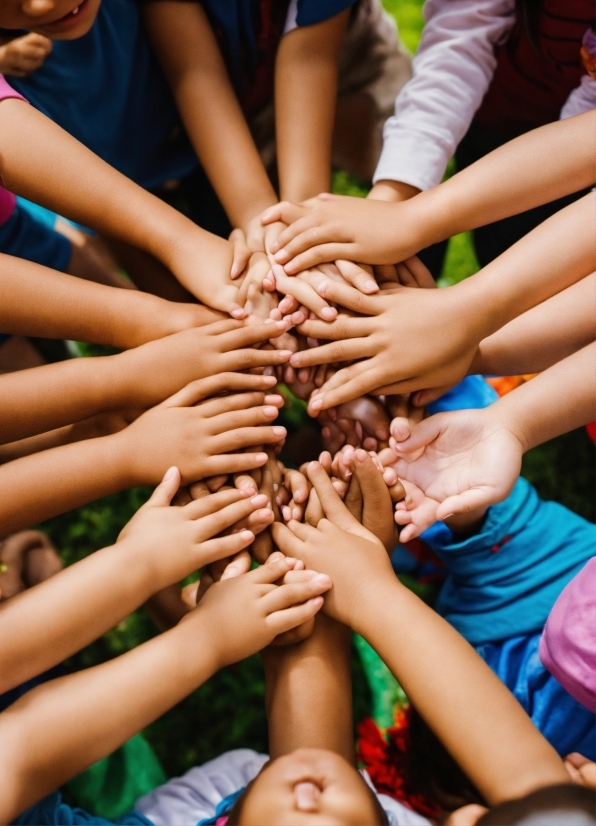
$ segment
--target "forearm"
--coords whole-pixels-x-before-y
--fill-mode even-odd
[[[79,358],[0,375],[0,391],[3,401],[0,410],[0,443],[16,441],[84,420],[99,413],[136,406],[135,389],[135,377],[124,369],[127,353],[121,355],[95,358]]]
[[[596,273],[593,273],[513,320],[482,342],[470,370],[471,374],[478,373],[490,375],[517,375],[542,371],[587,345],[594,340],[596,332]]]
[[[524,452],[555,437],[588,423],[596,419],[596,343],[592,343],[552,366],[536,377],[505,396],[487,410],[490,418],[511,430],[519,440]]]
[[[126,466],[126,442],[117,434],[59,447],[16,460],[0,467],[0,483],[5,493],[0,504],[0,533],[4,536],[101,498],[111,493],[141,484],[147,480],[132,480]]]
[[[98,760],[109,754],[188,695],[214,673],[215,667],[208,653],[213,645],[209,639],[202,639],[198,624],[182,622],[179,626],[109,662],[47,683],[31,691],[0,716],[0,750],[2,754],[4,794],[0,810],[0,821],[9,823],[22,811]],[[189,657],[189,651],[199,652]]]
[[[462,306],[469,305],[472,312],[483,313],[486,321],[484,339],[510,321],[590,274],[594,268],[594,243],[596,194],[590,194],[562,210],[541,224],[474,276],[449,289],[457,290],[461,296]],[[470,295],[474,300],[469,303]]]
[[[97,231],[133,245],[153,255],[169,267],[169,246],[186,231],[196,232],[197,228],[190,220],[116,171],[42,114],[21,101],[11,99],[2,101],[2,119],[0,123],[0,172],[5,186],[10,190]]]
[[[277,149],[281,199],[297,202],[313,197],[321,192],[331,190],[331,152],[337,93],[339,52],[349,17],[349,9],[324,22],[295,29],[283,37],[278,52],[275,71],[275,100]]]
[[[30,335],[47,338],[61,338],[96,343],[126,349],[177,331],[185,326],[182,316],[192,313],[200,320],[200,307],[188,308],[139,291],[117,289],[59,273],[37,264],[10,256],[0,254],[0,266],[2,273],[0,280],[0,326],[3,332],[18,335]]]
[[[301,748],[317,748],[331,750],[353,763],[354,759],[350,648],[351,634],[350,629],[320,614],[315,621],[315,629],[310,637],[297,644],[266,649],[262,654],[266,678],[266,702],[268,722],[270,755],[272,759]]]
[[[401,684],[412,703],[461,767],[491,805],[523,795],[542,786],[565,782],[565,772],[557,754],[537,730],[514,697],[471,647],[448,623],[397,581],[388,582],[385,594],[375,593],[374,605],[368,599],[358,631],[375,649]]]
[[[5,692],[56,665],[97,639],[149,599],[157,588],[171,583],[160,582],[158,570],[153,566],[143,548],[129,541],[124,540],[114,546],[103,549],[69,567],[34,588],[25,591],[15,597],[0,604],[0,625],[3,642],[0,652],[0,691]]]
[[[462,232],[491,223],[592,186],[596,181],[593,134],[596,129],[596,110],[582,115],[547,125],[514,139],[460,172],[439,186],[421,194],[419,202],[421,223],[424,227],[424,247]],[[545,158],[557,159],[545,165]]]
[[[261,159],[232,86],[216,40],[204,10],[199,3],[173,2],[154,2],[143,6],[143,17],[150,39],[172,88],[187,134],[232,224],[245,230],[249,221],[269,206],[278,201]]]

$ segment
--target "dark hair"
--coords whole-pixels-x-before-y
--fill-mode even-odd
[[[506,802],[494,807],[479,819],[477,826],[517,826],[527,822],[537,826],[589,826],[596,823],[596,792],[586,787],[569,783],[542,788],[516,800]]]
[[[413,707],[410,708],[409,740],[406,752],[405,771],[405,780],[408,791],[420,795],[439,804],[444,810],[451,811],[471,803],[486,804],[482,796],[451,756],[440,741]]]

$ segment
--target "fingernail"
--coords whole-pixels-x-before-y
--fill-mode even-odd
[[[324,296],[325,293],[328,286],[329,281],[322,281],[318,286],[317,291],[319,295]]]
[[[269,520],[272,514],[272,510],[269,508],[263,508],[255,511],[255,518],[259,521],[264,521]]]
[[[330,429],[327,427],[323,427],[321,431],[321,435],[326,439],[329,438],[330,434]]]
[[[267,499],[266,495],[262,494],[258,494],[251,499],[251,503],[256,507],[261,507],[267,504]]]
[[[296,367],[298,367],[300,363],[300,353],[294,353],[290,358],[289,362],[291,366]]]
[[[322,319],[330,321],[334,320],[337,316],[337,309],[330,307],[321,308],[320,315]]]
[[[263,407],[263,413],[266,417],[270,417],[272,418],[278,415],[278,411],[277,407],[271,406],[267,406]]]
[[[250,542],[254,539],[254,535],[252,531],[248,530],[242,530],[240,533],[240,538],[245,542]],[[237,571],[236,567],[231,570]]]
[[[277,383],[277,379],[273,375],[269,375],[263,374],[262,379],[266,385],[270,387],[276,384]]]
[[[247,314],[245,310],[240,308],[239,309],[235,309],[231,311],[230,315],[234,318],[237,319],[241,319],[245,318]]]
[[[269,395],[265,396],[265,403],[269,405],[275,405],[277,410],[277,406],[280,402],[283,406],[283,398],[279,395],[275,395]]]
[[[264,463],[267,461],[268,457],[266,453],[259,453],[255,454],[255,461],[258,463]]]
[[[298,325],[303,323],[306,319],[306,318],[305,314],[301,311],[297,311],[291,315],[291,319],[293,324]]]
[[[288,254],[286,250],[282,248],[275,252],[273,255],[275,261],[280,264],[283,264],[286,259],[288,258]],[[272,251],[273,253],[273,246]]]
[[[178,469],[174,466],[168,469],[165,474],[163,478],[163,481],[167,481],[173,478]]]
[[[364,463],[368,457],[368,455],[365,451],[361,449],[357,449],[355,452],[355,456],[358,462],[360,463]]]
[[[281,426],[274,426],[272,429],[274,434],[277,436],[285,436],[287,432],[285,427]]]
[[[290,509],[287,505],[282,508],[282,515],[285,521],[288,522],[292,518]]]
[[[379,290],[379,287],[376,281],[370,280],[364,283],[364,289],[368,292],[375,292]]]
[[[327,575],[323,574],[317,574],[314,578],[314,582],[320,585],[331,586],[331,579]]]
[[[321,399],[315,399],[309,405],[312,410],[319,410],[321,409],[323,404],[323,400]]]
[[[290,350],[281,350],[279,351],[278,352],[278,357],[283,359],[288,360],[290,359],[292,355],[292,351]]]

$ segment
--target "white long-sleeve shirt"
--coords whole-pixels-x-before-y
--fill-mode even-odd
[[[459,143],[466,133],[489,87],[496,68],[495,47],[506,39],[515,22],[515,0],[427,0],[424,6],[425,25],[421,42],[412,65],[413,76],[396,98],[395,114],[385,122],[383,148],[373,181],[394,180],[403,182],[425,190],[440,183],[447,164]],[[596,107],[596,81],[586,76],[580,87],[572,92],[563,109],[562,116],[573,115]]]

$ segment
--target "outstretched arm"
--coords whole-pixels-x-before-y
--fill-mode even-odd
[[[151,254],[164,264],[189,291],[206,304],[227,312],[232,309],[238,291],[230,280],[233,252],[231,244],[201,229],[189,219],[112,168],[37,110],[20,100],[6,99],[1,101],[2,115],[0,122],[0,175],[6,188],[93,229]]]
[[[350,8],[320,23],[295,28],[283,37],[277,54],[275,72],[275,101],[278,166],[281,198],[288,201],[301,202],[331,188],[331,153],[337,94],[339,53],[350,13]]]
[[[0,327],[4,333],[66,339],[106,345],[122,349],[128,349],[182,330],[216,321],[224,316],[208,308],[197,304],[171,302],[143,292],[110,287],[60,273],[32,262],[0,253],[2,276],[0,280]]]
[[[536,729],[515,698],[472,648],[451,626],[396,579],[384,547],[349,514],[319,463],[311,463],[308,473],[326,515],[316,527],[290,522],[288,527],[274,523],[276,542],[285,552],[299,558],[330,576],[333,586],[325,600],[325,611],[340,621],[348,623],[370,643],[389,667],[412,702],[461,767],[491,805],[520,796],[546,785],[566,782],[567,775],[558,755]]]
[[[241,576],[216,583],[203,598],[198,606],[173,629],[109,662],[47,683],[34,689],[0,715],[0,745],[2,785],[5,791],[0,802],[0,821],[10,823],[22,811],[98,760],[111,752],[189,694],[220,668],[251,655],[270,643],[275,636],[311,619],[323,603],[321,595],[329,586],[312,577],[301,584],[274,585],[292,566],[288,560],[282,559]]]
[[[317,748],[329,750],[341,755],[350,763],[354,762],[350,644],[351,630],[327,616],[320,615],[316,618],[314,632],[305,640],[294,645],[270,647],[261,653],[266,675],[266,702],[268,722],[270,755],[272,759],[290,753],[299,748]]]

